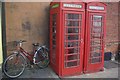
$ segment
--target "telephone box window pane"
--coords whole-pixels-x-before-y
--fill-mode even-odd
[[[54,33],[53,35],[53,39],[56,39],[56,35]]]
[[[95,52],[91,53],[91,58],[100,57],[101,56],[101,52]]]
[[[91,48],[92,51],[98,50],[102,50],[101,46],[92,46],[92,50]]]
[[[67,37],[66,35],[66,40],[78,40],[79,39],[79,35],[68,35]]]
[[[79,33],[79,28],[67,28],[68,33]]]
[[[102,26],[102,22],[94,21],[93,24],[93,26],[100,27]]]
[[[56,27],[53,27],[53,33],[56,33]]]
[[[102,21],[102,16],[94,15],[93,18],[94,21]]]
[[[79,21],[73,21],[73,26],[79,26]]]
[[[66,19],[78,19],[82,17],[78,15],[80,14],[75,14],[69,13],[67,14],[66,15]]]
[[[96,33],[101,33],[102,31],[102,29],[100,28],[93,28],[93,32]]]
[[[100,46],[102,44],[97,44],[93,42],[91,42],[91,46]]]
[[[78,55],[69,55],[71,56],[67,56],[67,60],[77,60],[78,59]]]
[[[56,22],[54,20],[52,24],[54,26],[56,26]]]
[[[56,41],[54,39],[53,41],[53,45],[56,45]]]
[[[79,46],[79,42],[65,42],[65,47],[75,47]]]
[[[65,54],[74,54],[79,53],[79,48],[72,48],[68,49],[65,49]]]
[[[101,62],[101,58],[93,58],[92,60],[91,58],[91,63],[94,63],[92,64],[96,63]]]
[[[77,63],[79,62],[75,61],[73,62],[67,62],[67,66],[65,67],[70,67],[77,66]]]
[[[95,38],[93,39],[98,38],[100,39],[102,36],[102,34],[98,33],[100,34],[91,34],[91,39]]]
[[[101,43],[100,40],[93,40],[92,42],[91,40],[91,45],[96,45],[100,46]]]
[[[66,24],[66,26],[79,26],[79,21],[67,21]]]

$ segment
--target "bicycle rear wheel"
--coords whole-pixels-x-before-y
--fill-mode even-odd
[[[19,53],[14,53],[12,54],[6,58],[5,62],[3,64],[3,70],[5,75],[10,78],[14,78],[18,77],[24,72],[26,63],[25,60],[25,58]]]
[[[35,60],[36,58],[36,62],[38,66],[38,67],[42,68],[46,68],[49,64],[49,58],[48,51],[46,49],[42,49],[42,52],[40,49],[37,53],[36,56]]]

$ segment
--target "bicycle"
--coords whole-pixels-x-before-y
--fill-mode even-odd
[[[23,40],[20,40],[15,42],[17,42],[17,51],[14,51],[13,54],[9,55],[6,59],[3,64],[3,71],[6,76],[10,78],[16,78],[20,76],[24,72],[25,68],[28,64],[27,62],[30,61],[30,62],[33,66],[34,64],[40,67],[40,68],[44,68],[48,66],[49,65],[49,61],[48,48],[45,47],[47,46],[39,46],[39,44],[37,43],[32,45],[36,47],[36,49],[34,49],[33,54],[31,54],[25,51],[22,47],[22,43],[27,41]]]

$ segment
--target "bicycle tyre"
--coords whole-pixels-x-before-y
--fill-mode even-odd
[[[48,52],[45,48],[44,50],[42,49],[44,53],[43,55],[42,51],[38,51],[37,54],[36,58],[37,64],[37,66],[41,68],[41,69],[46,68],[49,64],[49,57]],[[44,57],[44,59],[40,59],[43,58]]]
[[[23,72],[24,72],[25,69],[25,65],[26,65],[25,58],[20,53],[16,53],[15,52],[7,57],[6,60],[4,61],[4,63],[3,63],[3,71],[6,76],[10,78],[16,78],[19,77],[20,75],[22,75]],[[19,71],[16,75],[15,71]],[[11,67],[11,73],[9,71]],[[20,68],[20,65],[22,68]],[[12,63],[11,60],[12,60]],[[11,64],[9,65],[9,64]],[[14,60],[15,59],[15,60]],[[16,63],[15,62],[16,62]],[[21,62],[21,63],[20,63]],[[20,70],[20,71],[19,70]]]

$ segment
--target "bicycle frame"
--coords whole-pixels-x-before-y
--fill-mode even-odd
[[[25,57],[29,59],[29,61],[33,63],[33,60],[34,54],[31,54],[27,52],[21,47],[20,46],[20,51]]]
[[[21,47],[19,47],[20,49],[20,51],[31,63],[36,64],[37,64],[35,60],[35,59],[37,52],[43,47],[39,47],[34,53],[35,54],[31,54],[27,52]]]

